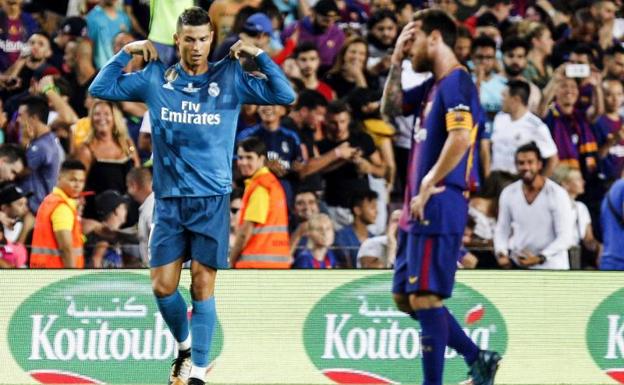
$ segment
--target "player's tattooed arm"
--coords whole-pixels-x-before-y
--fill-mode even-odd
[[[383,91],[381,102],[381,113],[385,121],[392,121],[394,117],[401,114],[403,102],[403,94],[401,84],[401,66],[393,63],[390,68],[389,74]]]

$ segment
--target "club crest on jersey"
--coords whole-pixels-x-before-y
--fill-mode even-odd
[[[215,82],[211,82],[209,85],[208,91],[209,95],[213,97],[217,97],[220,93],[220,89],[217,83]]]
[[[172,84],[171,83],[177,79],[179,75],[177,71],[176,71],[174,67],[171,67],[165,72],[164,77],[166,83],[164,83],[162,87],[166,89],[172,90],[174,89]]]
[[[187,86],[182,89],[183,91],[191,93],[195,93],[199,91],[199,88],[193,87],[193,83],[191,82],[187,83]]]

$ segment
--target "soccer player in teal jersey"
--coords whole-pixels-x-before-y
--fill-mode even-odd
[[[382,101],[382,112],[390,116],[399,114],[420,116],[413,131],[409,160],[405,200],[399,225],[397,252],[393,282],[393,294],[398,307],[420,322],[424,385],[442,385],[445,349],[448,345],[462,355],[470,368],[473,385],[492,385],[500,357],[496,352],[480,350],[466,334],[454,317],[444,305],[443,300],[451,296],[462,237],[467,220],[467,190],[474,152],[474,145],[478,132],[478,119],[481,113],[478,92],[468,72],[460,63],[453,52],[457,31],[455,21],[445,12],[438,10],[426,10],[415,14],[413,22],[407,25],[398,38],[392,57],[392,63]],[[401,63],[408,54],[415,72],[432,72],[433,76],[421,85],[406,91],[401,91]]]
[[[180,62],[168,68],[157,60],[157,52],[150,41],[133,42],[127,45],[102,68],[89,90],[94,97],[111,100],[130,100],[145,102],[149,109],[152,128],[155,205],[154,224],[150,244],[152,286],[160,312],[178,343],[179,353],[171,368],[170,385],[202,385],[207,369],[211,341],[216,323],[214,289],[217,270],[227,268],[229,229],[229,195],[231,188],[231,167],[237,119],[242,104],[292,104],[295,94],[285,76],[268,55],[256,47],[239,41],[231,49],[230,56],[216,63],[208,63],[207,59],[214,33],[207,13],[199,7],[186,9],[179,17],[174,38],[180,54]],[[187,318],[187,305],[177,289],[183,264],[191,258],[191,290],[193,310],[190,327]],[[122,71],[133,55],[140,55],[150,63],[141,71],[123,75]],[[255,61],[262,74],[253,75],[243,72],[238,57],[245,54]]]

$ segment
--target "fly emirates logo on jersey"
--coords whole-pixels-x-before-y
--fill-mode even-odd
[[[161,107],[160,114],[160,118],[162,121],[166,121],[174,123],[190,124],[203,125],[219,125],[221,122],[221,115],[218,113],[211,113],[201,112],[201,103],[195,103],[188,101],[182,101],[179,110],[173,110],[167,107]]]

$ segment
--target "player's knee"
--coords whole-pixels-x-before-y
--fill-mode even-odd
[[[156,297],[163,298],[161,297],[166,297],[174,293],[177,289],[177,282],[170,283],[163,279],[152,279],[152,290]]]
[[[429,309],[438,307],[442,307],[443,305],[442,299],[438,296],[434,294],[414,294],[410,296],[409,301],[410,306],[413,311]]]
[[[393,294],[393,298],[396,305],[399,310],[406,313],[410,314],[412,310],[410,306],[409,300],[407,296],[403,294]]]
[[[192,277],[191,292],[193,298],[197,300],[203,300],[208,298],[213,295],[214,289],[215,279],[215,275],[208,271],[193,271]]]

